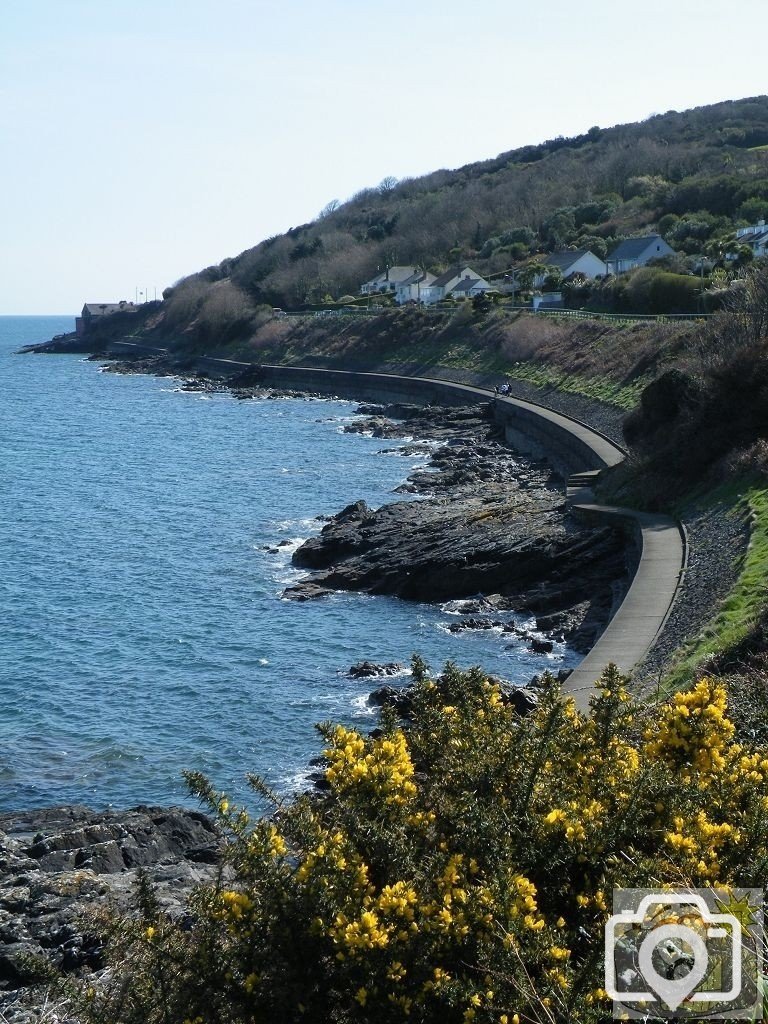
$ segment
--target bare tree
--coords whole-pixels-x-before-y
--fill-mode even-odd
[[[322,209],[318,215],[318,220],[323,220],[329,216],[339,208],[341,204],[339,199],[331,199]]]
[[[376,188],[380,195],[387,195],[393,192],[398,183],[398,179],[392,176],[385,176]]]

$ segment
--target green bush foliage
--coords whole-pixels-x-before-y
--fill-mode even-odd
[[[449,665],[437,681],[416,660],[410,724],[406,731],[387,713],[380,730],[368,737],[341,725],[324,725],[327,794],[278,802],[272,817],[253,821],[198,775],[190,776],[191,787],[215,811],[228,839],[220,882],[195,893],[189,917],[179,921],[162,914],[144,887],[139,917],[109,920],[111,971],[97,987],[83,986],[78,1013],[83,1021],[143,1024],[250,1022],[423,1022],[517,1024],[522,1021],[604,1021],[609,1013],[602,988],[603,931],[614,886],[683,885],[761,885],[768,860],[768,751],[736,742],[722,687],[708,678],[656,707],[632,700],[616,668],[607,669],[585,714],[546,677],[537,710],[522,718],[514,711],[498,684],[476,668],[465,673]]]

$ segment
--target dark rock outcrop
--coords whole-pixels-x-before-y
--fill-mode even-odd
[[[388,685],[382,686],[370,694],[368,700],[371,705],[377,707],[387,707],[393,709],[399,717],[407,721],[412,718],[413,685],[409,684],[402,687],[395,687]],[[539,695],[529,687],[515,686],[502,680],[495,679],[491,680],[500,685],[503,702],[512,707],[521,717],[530,713],[538,706]]]
[[[403,665],[396,662],[381,664],[374,663],[365,659],[364,661],[358,662],[349,669],[348,674],[351,678],[371,678],[392,676],[400,674],[403,670]]]
[[[140,868],[154,885],[161,905],[171,913],[184,914],[187,894],[194,885],[212,879],[218,868],[220,841],[211,820],[202,813],[183,809],[138,807],[130,811],[97,813],[78,805],[0,815],[0,1020],[3,1013],[3,993],[34,983],[36,976],[28,958],[43,957],[64,971],[76,971],[85,967],[96,970],[102,966],[102,943],[83,913],[111,900],[125,907],[131,900]]]
[[[388,423],[380,417],[363,422],[385,436],[424,437],[442,442],[432,455],[430,467],[411,474],[410,489],[427,496],[423,500],[395,502],[373,510],[362,500],[349,505],[293,554],[294,565],[314,571],[310,578],[286,589],[284,597],[301,601],[334,590],[363,591],[425,602],[474,597],[478,611],[490,610],[476,594],[499,594],[507,609],[543,616],[559,615],[557,639],[577,637],[581,649],[588,649],[602,630],[626,573],[624,538],[610,527],[593,528],[571,517],[547,467],[526,462],[501,443],[491,418],[476,409],[420,409],[404,423]]]

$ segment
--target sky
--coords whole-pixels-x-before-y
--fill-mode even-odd
[[[612,0],[478,0],[378,0],[130,0],[1,0],[0,43],[0,314],[75,314],[84,303],[152,298],[180,278],[315,217],[325,205],[389,177],[404,178],[488,158],[518,146],[646,118],[651,114],[766,93],[768,85],[760,49],[768,31],[768,0],[653,0],[621,5]]]

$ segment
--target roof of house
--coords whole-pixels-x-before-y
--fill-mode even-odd
[[[435,287],[443,287],[452,280],[462,275],[469,276],[475,280],[479,280],[480,276],[470,268],[466,266],[459,266],[446,271],[437,277],[432,283]]]
[[[389,281],[393,283],[399,283],[405,278],[414,274],[416,269],[412,266],[392,266],[379,273],[374,277],[368,281],[364,282],[364,285],[370,285],[379,282]]]
[[[563,251],[555,252],[549,255],[544,262],[546,266],[552,266],[563,270],[570,266],[582,257],[586,255],[593,255],[587,250],[576,250],[574,251]]]
[[[752,245],[756,243],[765,241],[768,237],[768,228],[764,227],[758,227],[739,235],[738,234],[736,241],[739,243],[746,243]]]
[[[630,260],[641,256],[645,253],[649,246],[655,242],[660,242],[669,248],[659,234],[654,235],[625,239],[609,254],[608,259],[612,261],[617,260]]]
[[[83,308],[83,313],[87,312],[90,316],[96,316],[109,315],[118,312],[136,312],[137,308],[133,302],[127,302],[123,301],[118,303],[86,303]]]
[[[451,290],[455,292],[468,291],[478,286],[483,286],[487,283],[478,277],[475,278],[465,277]]]
[[[409,277],[402,281],[397,282],[400,286],[404,287],[421,282],[424,282],[428,277],[431,278],[435,277],[427,272],[417,271]]]
[[[444,272],[436,277],[432,284],[436,287],[442,287],[460,275],[461,271],[456,268]]]
[[[388,273],[388,280],[393,283],[400,283],[415,274],[416,270],[413,266],[394,266],[389,268]]]

